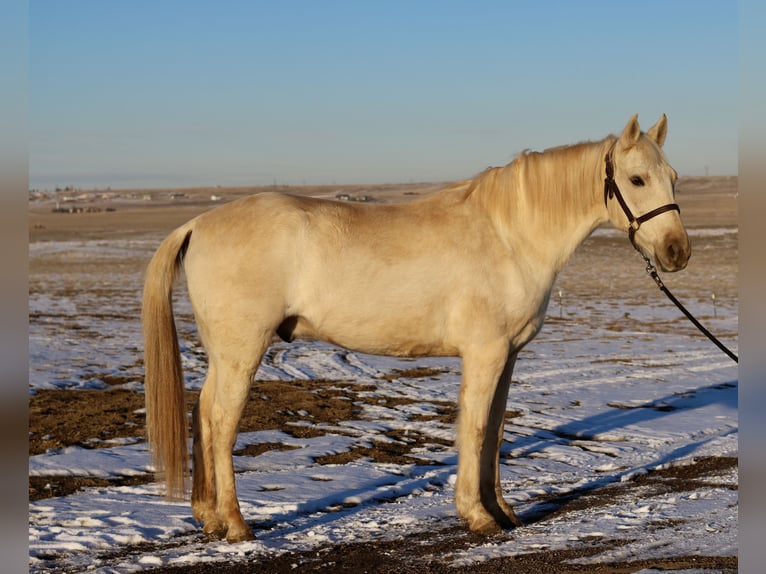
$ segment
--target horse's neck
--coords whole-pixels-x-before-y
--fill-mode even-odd
[[[612,141],[607,139],[600,142],[588,143],[554,149],[539,153],[522,154],[506,167],[489,169],[472,182],[473,189],[470,194],[487,210],[499,235],[513,250],[515,254],[525,254],[532,258],[535,264],[548,266],[555,276],[580,244],[599,225],[607,220],[607,213],[603,203],[604,155]]]

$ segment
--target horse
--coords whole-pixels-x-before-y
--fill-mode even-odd
[[[459,356],[462,368],[457,429],[458,466],[454,497],[458,515],[474,533],[493,534],[522,524],[500,490],[499,455],[511,375],[519,352],[542,328],[554,280],[575,249],[600,225],[608,223],[628,233],[634,246],[668,272],[684,269],[692,250],[674,198],[677,175],[662,151],[668,128],[665,114],[645,133],[640,130],[637,114],[631,117],[620,135],[532,152],[527,149],[503,167],[490,167],[476,176],[407,203],[361,204],[267,192],[244,197],[201,214],[168,234],[147,266],[142,306],[147,433],[156,473],[165,479],[168,498],[186,497],[192,474],[191,512],[208,536],[233,543],[255,538],[240,511],[234,480],[232,449],[251,382],[262,357],[276,335],[288,343],[297,338],[318,339],[358,352],[397,356]],[[201,393],[192,410],[192,473],[189,468],[188,429],[180,354],[172,307],[172,287],[182,269],[185,273],[189,297],[209,366]]]

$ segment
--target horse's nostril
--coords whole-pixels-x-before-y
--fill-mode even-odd
[[[665,261],[668,267],[668,270],[679,270],[684,268],[689,260],[690,250],[686,242],[681,242],[673,241],[668,243],[665,249]]]

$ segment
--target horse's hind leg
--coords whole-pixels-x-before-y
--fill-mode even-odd
[[[204,338],[207,344],[210,363],[208,375],[193,414],[194,462],[192,505],[195,518],[204,523],[203,530],[206,534],[217,537],[225,537],[230,542],[238,542],[255,538],[242,517],[236,493],[232,455],[232,450],[237,436],[239,423],[249,392],[251,381],[261,359],[271,340],[271,331],[266,330],[260,335],[249,341],[244,337],[211,337],[209,333]],[[240,333],[242,329],[233,330]]]
[[[203,525],[203,530],[206,534],[219,537],[225,534],[223,526],[218,519],[216,509],[215,476],[213,452],[212,448],[211,425],[212,402],[215,395],[216,378],[215,373],[215,365],[211,361],[207,376],[198,400],[194,407],[192,416],[193,452],[193,477],[192,504],[193,514],[196,520]]]
[[[232,455],[232,451],[237,435],[239,422],[249,393],[250,384],[255,368],[245,367],[232,361],[223,365],[217,364],[217,378],[211,411],[211,442],[214,463],[217,519],[229,542],[237,542],[255,538],[242,517],[236,493]]]

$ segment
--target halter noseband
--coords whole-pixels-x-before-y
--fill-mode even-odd
[[[638,250],[634,239],[636,232],[643,223],[659,215],[668,211],[678,211],[680,214],[680,208],[678,204],[674,203],[664,205],[642,215],[637,218],[633,215],[620,191],[618,186],[614,178],[614,169],[612,155],[614,148],[614,143],[610,148],[605,157],[605,166],[606,176],[604,182],[604,201],[606,206],[609,199],[616,197],[629,222],[628,234],[632,245]]]

